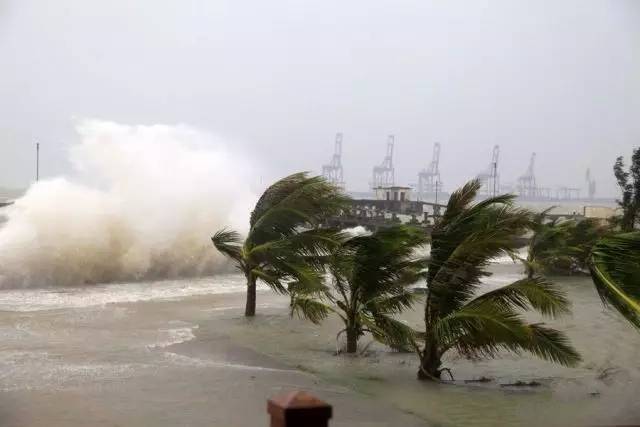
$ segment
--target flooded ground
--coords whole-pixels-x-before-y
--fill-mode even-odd
[[[158,426],[245,426],[266,425],[265,398],[286,389],[310,389],[336,406],[333,426],[494,425],[590,425],[640,422],[640,407],[636,403],[640,385],[640,334],[611,311],[604,310],[588,278],[565,278],[561,281],[574,303],[574,315],[553,323],[566,330],[585,360],[578,368],[563,368],[526,356],[506,355],[496,360],[471,362],[450,355],[446,362],[456,380],[454,384],[435,384],[416,381],[416,356],[390,352],[374,343],[362,357],[335,356],[337,324],[335,318],[319,326],[287,316],[287,299],[264,291],[259,294],[259,315],[251,321],[243,318],[242,276],[224,275],[201,279],[150,283],[105,285],[51,290],[0,290],[0,422],[5,426],[153,425]],[[487,288],[518,279],[520,267],[503,263],[492,266],[495,274],[487,281]],[[540,382],[540,387],[522,388],[503,386],[519,380]],[[419,312],[405,314],[407,322],[419,324]],[[485,383],[467,382],[482,377],[493,379]]]

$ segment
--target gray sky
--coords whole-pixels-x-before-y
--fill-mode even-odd
[[[343,131],[345,176],[350,189],[365,189],[373,166],[382,160],[387,133],[396,134],[396,174],[400,183],[415,183],[417,171],[429,163],[434,140],[442,143],[441,170],[447,191],[486,168],[493,144],[501,144],[501,180],[512,181],[525,170],[531,151],[538,151],[537,174],[542,185],[584,186],[584,171],[589,166],[598,182],[598,196],[616,194],[611,168],[617,154],[630,155],[632,147],[640,145],[640,1],[484,1],[206,0],[57,0],[0,0],[0,186],[27,186],[33,176],[33,142],[42,142],[42,175],[49,176],[69,171],[66,148],[75,141],[72,117],[94,117],[132,124],[187,123],[222,135],[244,150],[251,150],[271,177],[302,169],[318,171],[330,159],[335,131]]]

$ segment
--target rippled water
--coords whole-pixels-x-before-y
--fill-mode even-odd
[[[286,387],[301,381],[296,375],[311,375],[337,387],[358,391],[377,409],[384,401],[432,425],[566,425],[640,422],[640,409],[636,403],[640,385],[640,334],[613,312],[603,308],[588,278],[580,277],[558,279],[574,303],[573,315],[552,323],[567,332],[585,360],[578,368],[565,368],[526,356],[505,355],[495,360],[469,362],[451,354],[446,361],[456,379],[455,384],[441,385],[416,381],[416,356],[391,352],[374,343],[363,357],[335,356],[337,321],[332,318],[319,327],[287,315],[287,299],[264,291],[259,294],[259,316],[251,322],[242,317],[244,279],[238,275],[223,275],[203,279],[42,290],[0,290],[0,389],[4,394],[21,396],[24,412],[48,411],[50,417],[63,419],[64,406],[55,406],[60,396],[82,389],[81,394],[96,393],[95,402],[112,399],[128,407],[123,413],[142,411],[144,418],[124,418],[128,425],[147,425],[161,406],[184,408],[180,418],[174,418],[174,425],[197,424],[196,418],[229,409],[215,407],[215,403],[202,404],[202,393],[258,393],[260,400],[275,387]],[[486,281],[487,290],[520,278],[520,268],[504,259],[492,267],[495,274]],[[520,380],[541,382],[541,387],[523,389],[502,386]],[[157,413],[156,425],[169,425],[174,409]],[[246,383],[256,375],[265,375],[264,391]],[[403,315],[407,322],[420,325],[420,310]],[[481,377],[493,378],[489,383],[464,382]],[[81,420],[60,422],[59,425],[88,425]],[[261,355],[269,356],[280,364],[266,363]],[[120,409],[102,409],[113,416]],[[295,379],[281,380],[280,375],[293,375]],[[40,402],[31,409],[26,402]]]
[[[335,357],[335,334],[341,327],[336,321],[329,321],[319,328],[304,322],[297,322],[278,314],[266,317],[253,329],[236,328],[233,332],[261,350],[299,367],[374,397],[391,401],[397,406],[434,424],[451,425],[584,425],[640,422],[640,407],[637,403],[637,396],[640,391],[640,334],[615,313],[603,308],[589,278],[585,277],[555,278],[565,288],[573,302],[573,315],[549,323],[567,332],[573,343],[582,354],[584,361],[576,368],[567,368],[542,361],[525,354],[521,356],[506,354],[497,359],[471,362],[449,354],[445,363],[453,372],[456,383],[441,385],[416,381],[417,361],[414,355],[394,353],[374,344],[366,356],[355,358],[345,356]],[[494,275],[487,280],[486,289],[509,283],[521,276],[519,267],[508,264],[494,265]],[[420,326],[420,310],[402,316],[409,323]],[[535,381],[542,384],[538,387],[509,387],[516,381]],[[490,383],[471,382],[481,377],[492,378]]]

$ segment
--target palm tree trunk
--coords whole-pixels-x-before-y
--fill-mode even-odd
[[[525,271],[527,275],[527,277],[531,279],[534,276],[535,272],[533,267],[533,263],[535,259],[533,251],[533,239],[535,239],[535,234],[532,238],[532,242],[530,244],[528,248],[528,252],[526,261],[525,266]]]
[[[442,363],[436,347],[428,345],[427,346],[422,354],[420,364],[420,368],[418,372],[418,380],[432,380],[439,379],[441,375],[440,367]]]
[[[358,337],[358,331],[353,327],[347,327],[346,331],[347,337],[347,342],[346,353],[356,353],[357,351]]]
[[[437,319],[438,315],[432,304],[431,292],[428,291],[425,303],[424,313],[425,331],[425,343],[423,352],[419,352],[420,360],[420,368],[417,374],[418,380],[429,380],[440,379],[441,355],[438,350],[437,341],[432,331],[432,319]],[[428,277],[428,283],[432,283],[433,277]]]
[[[247,276],[247,294],[245,312],[245,317],[251,317],[255,316],[256,308],[256,278],[251,275]]]

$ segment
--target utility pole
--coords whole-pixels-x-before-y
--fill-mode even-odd
[[[39,143],[36,143],[36,182],[39,181]]]
[[[496,190],[497,172],[497,162],[494,162],[493,165],[494,169],[493,190],[493,197],[496,197],[497,194]]]

